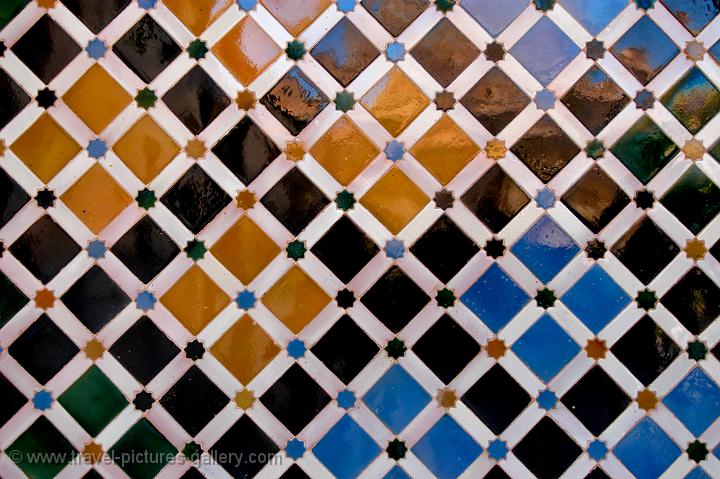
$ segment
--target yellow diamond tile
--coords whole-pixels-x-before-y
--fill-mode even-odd
[[[210,352],[245,386],[281,351],[268,334],[247,315],[245,315],[226,331],[220,339],[210,348]]]
[[[444,186],[479,152],[479,148],[470,138],[456,123],[444,114],[418,141],[410,150],[414,157],[428,169]]]
[[[197,335],[231,300],[199,266],[194,265],[159,299],[162,303],[193,335]]]
[[[429,198],[400,170],[393,167],[389,172],[378,181],[361,199],[361,203],[381,222],[395,235],[399,232],[417,215],[428,202]]]
[[[379,150],[375,145],[349,117],[343,115],[314,145],[309,152],[343,187],[348,184],[379,154]]]
[[[250,283],[272,260],[280,251],[280,247],[269,238],[248,216],[244,216],[224,234],[211,249],[211,253],[234,275],[245,284]]]
[[[103,131],[131,102],[133,98],[96,62],[63,96],[64,102],[96,133]]]
[[[180,151],[180,147],[175,142],[150,116],[145,115],[134,125],[128,131],[115,145],[112,149],[143,183],[149,183],[165,168]]]
[[[101,231],[132,202],[132,197],[123,189],[117,183],[105,170],[100,164],[96,163],[65,192],[61,195],[61,199],[86,226],[93,232],[97,234]]]
[[[47,183],[72,159],[79,153],[82,149],[68,133],[47,113],[43,113],[34,124],[30,127],[9,147],[19,158],[42,182]]]
[[[234,0],[163,0],[164,5],[196,36],[200,36],[201,33],[234,3]]]
[[[331,0],[261,0],[262,5],[294,36],[297,36],[307,27],[332,3]]]
[[[260,75],[279,55],[282,50],[278,46],[272,39],[250,16],[246,16],[227,33],[213,48],[213,52],[232,74],[244,85],[248,85]]]
[[[299,333],[332,299],[299,267],[294,266],[263,295],[262,301],[268,309],[294,333]]]
[[[361,104],[394,136],[399,135],[428,105],[429,101],[419,88],[415,85],[399,67],[394,67],[362,97]]]

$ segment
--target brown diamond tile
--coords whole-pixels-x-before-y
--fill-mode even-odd
[[[306,28],[332,3],[331,0],[260,0],[260,2],[293,36],[297,36]]]
[[[595,233],[603,229],[631,200],[625,193],[598,165],[594,165],[576,184],[563,195],[562,201],[583,223]]]
[[[545,183],[549,182],[556,174],[580,152],[580,148],[571,140],[550,116],[545,115],[519,139],[510,150],[524,162],[528,168]]]
[[[281,351],[268,334],[247,315],[244,315],[224,333],[218,341],[209,350],[242,384],[246,385]]]
[[[247,216],[243,216],[214,244],[210,251],[228,270],[245,284],[250,283],[274,258],[280,251],[280,247],[276,244]]]
[[[130,103],[132,99],[128,93],[97,62],[63,95],[63,101],[96,133],[103,131]]]
[[[361,99],[361,104],[394,136],[399,135],[430,103],[428,99],[419,88],[410,79],[404,72],[397,67],[393,67],[390,71],[379,80]]]
[[[294,266],[275,283],[262,297],[263,304],[295,334],[299,333],[332,299],[299,267]]]
[[[163,4],[196,36],[200,36],[200,34],[235,2],[232,0],[194,0],[190,2],[186,0],[163,0]]]
[[[143,183],[150,183],[177,155],[180,151],[180,147],[149,115],[145,115],[132,126],[115,145],[113,149],[120,158]]]
[[[311,51],[311,55],[343,86],[347,86],[351,82],[380,54],[375,47],[347,17],[343,17],[314,47]]]
[[[448,18],[443,18],[430,30],[426,36],[412,48],[411,54],[441,86],[446,87],[479,56],[480,51]]]
[[[422,209],[430,200],[400,169],[393,168],[376,182],[370,190],[361,198],[361,203],[382,223],[395,235],[401,231]]]

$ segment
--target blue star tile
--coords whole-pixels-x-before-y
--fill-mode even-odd
[[[663,402],[697,438],[720,416],[720,389],[710,377],[700,368],[695,368],[666,396]]]
[[[413,453],[428,467],[432,473],[440,479],[453,479],[459,476],[482,452],[482,448],[450,416],[444,415],[415,445],[412,449]]]
[[[89,257],[96,259],[105,258],[106,248],[104,241],[97,239],[96,240],[90,241],[86,249]]]
[[[254,9],[257,4],[257,0],[237,0],[237,2],[239,6],[242,10],[248,11]]]
[[[404,256],[405,249],[402,240],[393,239],[387,241],[384,248],[383,248],[386,254],[386,256],[392,259],[398,259]]]
[[[138,5],[142,8],[146,10],[152,9],[156,6],[157,0],[138,0]]]
[[[137,308],[143,311],[148,311],[154,309],[154,306],[157,300],[153,294],[147,291],[141,291],[137,296],[135,301]]]
[[[549,216],[545,215],[532,226],[525,234],[512,248],[512,252],[544,283],[550,282],[570,261],[580,250],[572,238],[556,223]]]
[[[388,60],[393,62],[397,62],[403,60],[406,52],[403,44],[398,42],[393,42],[387,46],[386,51],[386,55]]]
[[[401,159],[405,151],[403,144],[395,140],[388,142],[384,150],[384,152],[387,158],[392,161],[397,161]]]
[[[363,430],[350,416],[346,415],[317,443],[313,450],[316,457],[337,479],[352,479],[358,476],[373,459],[380,453],[381,449],[368,433]],[[337,453],[342,450],[342,454]]]
[[[402,469],[398,466],[395,466],[384,477],[383,479],[411,479],[411,477]]]
[[[89,41],[87,46],[86,51],[89,57],[93,59],[99,59],[104,57],[107,50],[107,45],[101,40],[96,38]]]
[[[87,149],[89,156],[96,159],[102,158],[106,153],[108,149],[106,144],[103,140],[99,139],[94,139],[89,142]]]
[[[580,48],[551,20],[547,16],[543,16],[511,49],[510,53],[544,86],[552,82],[555,78],[574,58],[580,52]],[[543,48],[536,47],[543,44]]]
[[[656,479],[663,474],[681,453],[680,449],[656,423],[649,417],[644,417],[618,444],[614,450],[615,456],[634,474],[637,479]]]
[[[249,290],[245,290],[240,292],[235,300],[236,303],[239,308],[244,310],[248,310],[254,307],[256,300],[255,294]]]
[[[537,401],[538,405],[543,409],[548,411],[554,408],[558,400],[558,399],[555,393],[549,389],[546,389],[538,394]]]
[[[53,401],[52,394],[45,390],[41,390],[36,392],[32,399],[33,404],[35,409],[40,410],[48,410],[52,405]]]
[[[352,408],[355,404],[357,400],[355,394],[349,390],[345,390],[338,393],[337,398],[338,406],[346,410]]]
[[[603,460],[607,455],[608,449],[604,441],[599,440],[595,440],[589,444],[587,450],[588,454],[593,460],[598,461]]]
[[[563,0],[562,5],[592,36],[596,35],[606,27],[628,4],[627,0],[604,0],[600,1],[594,0]]]
[[[554,206],[556,201],[556,197],[553,191],[548,188],[543,189],[538,191],[536,198],[536,202],[537,206],[544,209],[548,209]]]
[[[594,333],[598,333],[630,303],[631,299],[626,293],[605,271],[601,266],[594,264],[561,299],[564,304]]]
[[[399,365],[395,364],[384,374],[366,394],[363,398],[364,403],[396,434],[401,432],[431,400],[431,396],[418,384],[416,380]]]
[[[289,356],[295,359],[298,359],[304,356],[306,349],[304,342],[298,339],[294,339],[288,343],[287,348]]]
[[[530,296],[511,279],[497,264],[493,264],[461,297],[461,301],[492,330],[497,333],[501,329],[529,302]]]
[[[347,13],[353,11],[356,5],[356,1],[354,0],[337,0],[336,2],[338,10],[343,11],[341,12]]]
[[[487,449],[489,457],[493,459],[498,461],[503,459],[507,456],[508,450],[507,445],[505,441],[497,439],[490,442]]]
[[[529,2],[528,0],[462,0],[461,5],[491,36],[496,37],[509,26],[509,25],[527,6]]]
[[[543,382],[548,382],[558,374],[572,359],[576,355],[580,348],[572,339],[548,314],[544,315],[534,324],[513,344],[512,349],[533,371]]]
[[[288,457],[294,460],[301,458],[306,453],[306,448],[303,442],[296,438],[294,438],[288,442],[286,446],[285,451]]]
[[[537,93],[534,100],[538,108],[544,111],[547,111],[554,108],[556,100],[555,94],[551,91],[547,89],[543,89]]]

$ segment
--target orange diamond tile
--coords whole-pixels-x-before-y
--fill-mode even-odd
[[[163,4],[196,36],[200,36],[201,33],[234,3],[234,0],[163,0]]]
[[[101,133],[130,103],[133,98],[96,62],[65,94],[62,100],[96,133]]]
[[[262,301],[268,309],[294,333],[299,333],[332,299],[299,267],[294,266],[263,295]]]
[[[388,172],[361,198],[361,203],[381,222],[395,235],[399,232],[417,215],[428,202],[429,198],[400,170],[394,167]]]
[[[134,125],[128,131],[115,145],[112,149],[143,183],[149,183],[165,168],[180,151],[179,146],[150,116],[145,115]]]
[[[250,283],[277,255],[280,251],[280,247],[275,243],[247,216],[244,216],[224,234],[211,249],[211,253],[234,275],[245,284]]]
[[[294,36],[298,36],[307,27],[332,3],[331,0],[261,0],[262,5]]]
[[[213,52],[232,74],[244,85],[248,85],[260,75],[279,55],[282,51],[272,39],[250,16],[246,16],[236,25],[212,48]]]

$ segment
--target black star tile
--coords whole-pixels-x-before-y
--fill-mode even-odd
[[[43,314],[36,320],[9,346],[8,353],[29,373],[41,384],[45,384],[59,372],[80,350],[47,315]]]
[[[619,214],[630,201],[627,195],[612,179],[604,170],[597,165],[593,165],[591,169],[573,186],[562,196],[563,203],[591,230],[596,233],[603,229],[613,218]]]
[[[350,383],[365,367],[380,349],[375,343],[353,320],[350,316],[344,314],[310,350],[341,380],[346,384]]]
[[[471,88],[461,100],[461,104],[492,134],[496,135],[506,127],[512,120],[518,116],[531,101],[529,97],[498,67],[493,67]]]
[[[113,52],[131,68],[144,82],[149,83],[155,79],[182,51],[172,38],[157,24],[150,15],[146,15],[127,32],[113,45]]]
[[[646,386],[652,382],[668,367],[681,351],[679,347],[649,316],[644,316],[611,347],[611,352],[629,369],[632,374]]]
[[[595,366],[578,381],[561,399],[563,403],[588,429],[594,436],[599,436],[627,407],[632,401],[615,382],[604,371],[600,366]]]
[[[151,409],[155,401],[151,394],[146,391],[139,391],[136,395],[132,402],[135,409],[143,412],[147,411]]]
[[[653,221],[645,217],[632,226],[615,244],[610,251],[636,276],[645,284],[649,283],[679,253],[680,249]]]
[[[91,332],[96,333],[101,329],[128,305],[131,301],[127,294],[96,264],[66,291],[61,298],[63,302],[70,310]]]
[[[197,234],[233,199],[218,185],[210,177],[199,165],[195,164],[162,196],[161,201],[192,233]]]
[[[282,79],[265,94],[260,101],[276,119],[286,127],[292,135],[298,135],[330,102],[329,98],[295,65]]]
[[[262,197],[261,202],[293,235],[298,235],[324,208],[330,202],[325,196],[299,169],[295,168],[290,171],[280,180]]]
[[[421,360],[446,384],[452,381],[480,351],[480,347],[473,337],[459,325],[448,315],[444,313],[411,348]]]
[[[575,144],[550,116],[545,115],[514,144],[511,150],[533,173],[545,183],[547,183],[580,152],[580,148]]]
[[[665,194],[660,202],[695,234],[699,233],[707,224],[715,218],[720,211],[720,188],[695,165],[692,165]]]
[[[53,106],[54,106],[57,100],[57,97],[54,91],[46,87],[38,92],[35,98],[38,104],[41,108],[48,109]]]
[[[44,15],[10,48],[24,64],[46,84],[62,71],[81,50],[80,46],[48,15]]]
[[[393,332],[397,333],[409,323],[425,306],[431,298],[419,287],[396,265],[387,270],[363,296],[360,301],[386,326]]]
[[[53,278],[82,250],[65,231],[52,220],[50,216],[44,215],[27,230],[9,247],[9,251],[35,276],[43,283],[47,283]]]
[[[45,188],[37,192],[35,199],[38,205],[39,206],[44,209],[47,209],[54,206],[55,200],[57,199],[53,191],[48,189],[49,188]]]
[[[32,99],[19,84],[2,69],[0,69],[0,128],[4,128]]]
[[[0,168],[0,228],[6,225],[10,220],[31,198],[4,169]]]
[[[447,216],[443,215],[424,233],[410,249],[413,254],[434,274],[445,284],[479,251],[479,247],[462,232]]]
[[[3,399],[3,406],[0,410],[0,427],[3,425],[16,414],[18,410],[28,402],[28,399],[0,372],[0,395]]]
[[[538,479],[558,479],[563,473],[576,459],[583,450],[550,418],[546,416],[514,447],[513,452]]]
[[[196,65],[163,96],[163,101],[168,107],[193,134],[197,135],[202,131],[231,103],[230,98],[225,93],[205,71],[202,67]]]
[[[144,283],[148,283],[164,269],[180,251],[178,245],[153,221],[151,217],[146,215],[124,234],[111,248],[112,253],[116,256]]]
[[[375,47],[347,17],[343,17],[313,48],[310,53],[341,85],[346,86],[351,82],[380,54]]]
[[[111,22],[123,9],[129,5],[131,0],[105,0],[101,3],[96,0],[62,0],[63,4],[89,28],[92,32],[97,34]]]
[[[720,288],[697,266],[689,271],[661,298],[661,302],[693,335],[698,335],[708,327],[720,314]]]
[[[462,400],[472,411],[480,419],[496,434],[501,434],[531,402],[531,397],[500,365],[496,364],[492,367],[462,396]]]
[[[330,402],[330,396],[297,364],[293,364],[259,399],[276,418],[288,428],[290,432],[296,435]]]
[[[499,165],[495,164],[472,186],[462,196],[462,201],[477,217],[495,233],[503,229],[530,200],[529,196],[521,189]]]
[[[246,185],[253,181],[281,152],[274,142],[257,126],[249,116],[246,116],[236,125],[213,147],[212,151],[232,173],[236,176]]]
[[[346,216],[342,216],[310,250],[343,282],[347,283],[376,255],[380,248],[371,240]]]
[[[273,457],[279,450],[278,446],[252,420],[248,415],[244,415],[228,429],[225,433],[212,447],[209,452],[215,457],[251,457],[265,458],[264,462],[259,460],[253,461],[246,460],[240,461],[225,461],[220,465],[227,470],[233,478],[250,478],[255,476],[268,462],[272,461]]]
[[[110,347],[109,351],[141,384],[147,384],[180,352],[179,348],[147,317],[143,316],[132,326]]]
[[[197,366],[192,366],[164,395],[159,402],[191,436],[195,436],[218,414],[230,400]]]

